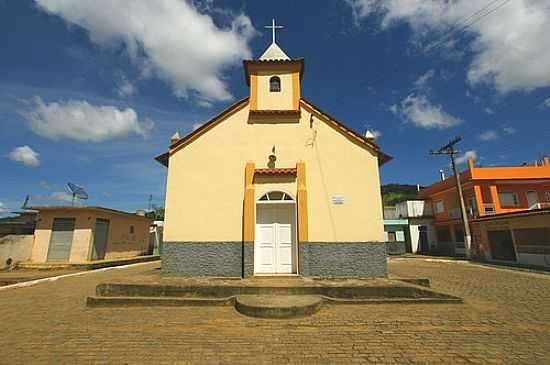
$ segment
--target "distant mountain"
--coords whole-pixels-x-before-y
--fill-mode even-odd
[[[400,202],[411,199],[417,199],[417,185],[399,184],[389,184],[381,186],[383,201],[383,206],[392,206]]]

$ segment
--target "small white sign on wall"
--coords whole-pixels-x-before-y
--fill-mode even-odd
[[[332,196],[332,204],[335,205],[343,205],[345,203],[345,199],[344,196],[338,195],[336,196]]]

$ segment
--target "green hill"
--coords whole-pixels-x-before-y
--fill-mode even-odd
[[[392,206],[400,202],[411,199],[417,199],[417,185],[399,184],[387,184],[381,186],[383,201],[383,206]]]

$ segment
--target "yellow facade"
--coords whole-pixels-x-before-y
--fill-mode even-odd
[[[249,104],[246,100],[232,113],[222,121],[203,131],[200,136],[180,145],[176,145],[170,152],[165,213],[165,241],[203,242],[224,241],[243,241],[243,235],[245,179],[245,168],[248,161],[254,162],[255,168],[268,168],[269,156],[275,146],[276,168],[296,168],[298,162],[303,161],[307,175],[306,185],[307,197],[307,236],[309,242],[370,242],[384,240],[378,153],[329,122],[326,117],[302,100],[300,104],[300,117],[283,119],[276,115],[264,117],[259,121],[249,117]],[[296,177],[262,177],[254,177],[255,199],[270,190],[285,190],[296,198],[298,190]],[[279,105],[274,100],[280,96],[258,93],[258,105]],[[343,198],[343,204],[335,205],[332,198]],[[268,87],[258,80],[258,89]]]
[[[92,248],[96,219],[109,220],[109,230],[105,255],[105,260],[132,257],[146,254],[149,248],[149,228],[151,223],[150,219],[132,214],[103,209],[62,207],[56,208],[52,207],[40,210],[36,226],[31,257],[32,262],[40,263],[47,262],[53,223],[55,218],[75,218],[75,225],[70,252],[69,263],[79,263],[91,261]],[[133,234],[129,229],[133,225]]]
[[[294,109],[294,105],[293,101],[294,97],[294,90],[293,85],[294,79],[293,74],[297,73],[285,70],[278,72],[276,76],[280,78],[281,84],[281,92],[270,92],[270,78],[273,77],[273,72],[265,71],[259,71],[257,77],[257,82],[258,86],[257,90],[258,94],[258,102],[257,106],[259,110],[290,110]]]
[[[250,74],[250,103],[249,107],[251,111],[262,110],[299,110],[299,102],[301,97],[300,78],[300,66],[294,63],[284,64],[257,64],[247,67]],[[275,76],[280,79],[281,90],[277,92],[270,92],[270,79]]]

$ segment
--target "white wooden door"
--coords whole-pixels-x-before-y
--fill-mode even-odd
[[[275,273],[277,269],[276,264],[276,228],[274,224],[257,224],[256,235],[255,260],[255,268],[257,273]]]
[[[256,229],[255,266],[255,272],[261,274],[289,274],[295,272],[295,231],[294,233],[295,224],[294,205],[288,204],[275,204],[269,205],[258,205],[258,219]]]
[[[292,228],[292,224],[283,224],[275,223],[277,236],[276,242],[277,244],[277,273],[293,273],[293,251]]]

